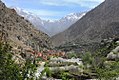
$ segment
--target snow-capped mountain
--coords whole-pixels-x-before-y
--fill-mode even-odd
[[[59,20],[55,20],[54,22],[48,22],[44,23],[44,27],[48,30],[51,36],[52,36],[61,32],[67,29],[78,20],[83,16],[86,14],[84,13],[70,13],[72,14],[68,14],[68,15],[64,17]]]
[[[20,15],[31,22],[34,26],[37,26],[35,27],[39,29],[43,32],[48,33],[47,29],[45,29],[43,25],[44,25],[45,20],[42,20],[36,15],[23,9],[16,7],[12,7],[10,8],[14,8],[19,15]]]
[[[78,20],[83,16],[87,13],[86,12],[80,13],[71,13],[62,18],[58,20],[53,21],[47,20],[43,20],[40,18],[38,18],[40,17],[32,13],[22,9],[15,7],[11,7],[15,9],[18,14],[22,16],[26,19],[27,19],[39,29],[44,32],[48,34],[50,36],[56,35],[57,34],[67,29]]]

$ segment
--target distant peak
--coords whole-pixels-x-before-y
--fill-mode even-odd
[[[83,12],[81,13],[71,13],[65,16],[64,18],[68,19],[69,20],[76,19],[77,20],[84,16],[86,13],[87,12]]]
[[[55,22],[57,20],[45,20],[43,21],[51,22]]]
[[[75,13],[70,13],[67,15],[73,15],[77,13]]]

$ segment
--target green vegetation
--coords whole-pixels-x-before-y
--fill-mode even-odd
[[[52,77],[52,73],[50,69],[48,67],[44,67],[46,68],[41,72],[39,79],[43,79],[42,78],[45,74],[45,72],[47,77]]]
[[[68,57],[69,59],[75,57],[73,58],[77,58],[77,54],[75,53],[67,53],[66,57],[67,55],[67,59]]]
[[[8,43],[0,41],[0,73],[1,77],[0,75],[0,80],[25,80],[23,79],[28,80],[33,80],[34,74],[35,69],[36,71],[36,66],[33,62],[32,64],[30,59],[25,62],[24,66],[20,66],[20,65],[15,63],[12,59],[13,54],[11,52],[11,48]]]
[[[111,50],[115,48],[117,44],[113,45],[111,44],[110,43],[111,47],[108,47],[108,49],[104,47],[105,48],[101,48],[103,49],[94,54],[88,53],[87,53],[83,55],[82,54],[82,58],[84,65],[83,69],[84,67],[84,72],[89,71],[92,73],[93,73],[97,74],[95,76],[91,75],[93,77],[91,78],[96,78],[102,80],[102,79],[105,80],[114,80],[119,77],[119,60],[112,61],[108,61],[106,58],[106,56]],[[104,53],[105,51],[105,55]]]
[[[47,77],[51,77],[52,72],[51,71],[47,66],[44,70],[45,70],[46,74]]]
[[[72,80],[74,79],[70,79],[69,76],[70,74],[67,72],[63,71],[61,72],[60,73],[61,79],[64,80],[70,80],[68,79]]]
[[[4,43],[0,42],[0,76],[1,74],[0,79],[6,80],[10,80],[21,79],[22,77],[21,73],[20,75],[20,70],[17,64],[14,64],[14,61],[10,60],[12,59],[12,56],[10,52],[11,47],[6,43]]]
[[[73,65],[77,66],[79,64],[72,62],[62,62],[58,63],[48,63],[47,66],[50,67],[57,67],[68,66]]]
[[[50,72],[47,68],[48,73],[47,71],[47,74],[50,74],[51,77],[64,80],[76,80],[77,78],[79,79],[80,77],[80,80],[91,79],[107,80],[117,80],[115,79],[119,77],[119,60],[112,60],[114,61],[109,60],[106,58],[109,53],[118,46],[119,46],[119,44],[118,44],[114,42],[110,43],[108,43],[100,47],[100,49],[95,52],[91,53],[92,52],[87,52],[79,55],[79,53],[78,55],[82,59],[83,65],[79,65],[79,69],[77,71],[73,70],[75,71],[70,70],[72,71],[68,70],[69,71],[61,70],[58,69],[52,72]],[[66,65],[68,66],[73,63],[63,63],[63,62],[49,64],[51,63],[49,61],[46,66],[49,67],[56,67],[67,66],[64,64],[68,64]],[[77,54],[73,53],[69,53],[71,54],[67,54],[67,58],[73,58],[71,57],[80,58],[78,57],[77,57]],[[74,63],[73,65],[75,65]]]
[[[71,74],[70,75],[69,71],[63,70],[59,70],[52,72],[52,77],[55,78],[65,80],[75,80]]]

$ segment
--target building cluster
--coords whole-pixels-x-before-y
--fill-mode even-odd
[[[12,51],[16,53],[14,54],[19,53],[20,53],[21,56],[26,59],[31,58],[39,58],[46,61],[50,58],[53,57],[63,57],[67,54],[66,53],[62,51],[52,50],[44,50],[39,52],[31,49],[32,48],[25,48],[22,50],[17,48],[13,48],[13,50]]]
[[[64,57],[65,56],[65,52],[52,50],[48,50],[40,52],[35,51],[31,54],[35,55],[36,58],[40,58],[44,60],[48,60],[48,58],[53,57]]]

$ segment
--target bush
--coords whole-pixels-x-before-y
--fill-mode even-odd
[[[66,57],[67,55],[67,59],[68,57],[69,59],[75,57],[73,58],[77,58],[77,57],[76,53],[67,53]]]
[[[19,79],[20,80],[22,76],[20,73],[20,69],[17,64],[14,63],[14,61],[12,61],[12,54],[10,53],[11,47],[6,43],[0,42],[0,76],[1,74],[0,79],[5,80],[14,80]]]
[[[83,66],[84,70],[91,70],[91,73],[95,73],[97,75],[95,77],[101,80],[103,79],[106,80],[115,80],[118,76],[119,78],[118,74],[119,76],[119,61],[112,61],[114,62],[107,61],[109,62],[106,66],[105,63],[106,60],[107,62],[106,57],[104,56],[102,56],[101,52],[103,51],[96,53],[95,54],[87,53],[83,55],[82,54],[82,59],[84,64],[84,68]],[[87,67],[87,65],[90,65],[90,67]],[[92,77],[93,79],[93,76]]]
[[[25,67],[20,67],[17,63],[16,65],[12,59],[12,55],[14,54],[11,53],[11,49],[10,45],[5,42],[0,42],[0,80],[25,80],[23,79],[29,80],[33,79],[34,75],[34,72],[36,68],[34,64],[32,64],[30,60],[26,60],[26,62],[24,66]],[[30,77],[28,75],[29,73]]]
[[[119,78],[119,62],[114,62],[109,64],[108,63],[108,67],[100,68],[96,68],[96,71],[98,75],[98,78],[108,80],[115,80],[118,76]]]
[[[47,77],[51,77],[52,72],[51,71],[47,66],[45,69],[46,75]]]

